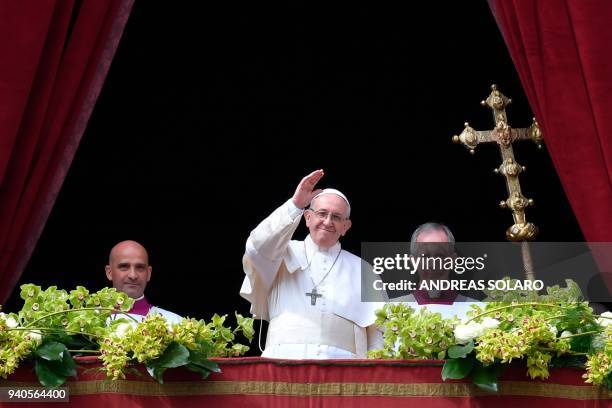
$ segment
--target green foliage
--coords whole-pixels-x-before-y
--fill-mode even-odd
[[[480,388],[486,391],[494,393],[498,391],[498,377],[502,374],[504,366],[498,365],[494,365],[484,366],[481,362],[477,361],[474,365],[474,367],[471,373],[472,382]]]
[[[587,371],[583,376],[586,380],[587,383],[599,384],[603,384],[607,386],[611,389],[612,381],[612,321],[608,321],[604,331],[601,334],[603,347],[596,349],[594,353],[588,355],[586,365]]]
[[[416,314],[411,307],[403,304],[386,304],[377,314],[376,325],[385,332],[384,349],[370,351],[369,356],[375,358],[384,358],[407,359],[411,358],[436,359],[443,359],[449,346],[453,344],[453,320],[443,319],[439,313],[433,313],[421,308]]]
[[[446,360],[442,370],[442,378],[445,382],[446,379],[462,379],[466,377],[470,372],[474,364],[474,359],[470,358],[458,358]]]
[[[204,379],[212,372],[219,372],[219,366],[208,358],[243,355],[250,348],[235,341],[240,334],[250,342],[254,336],[253,319],[236,314],[237,326],[234,330],[224,325],[227,315],[214,315],[211,322],[193,319],[184,319],[178,324],[170,325],[160,314],[148,315],[140,324],[126,314],[135,301],[113,288],[105,288],[93,294],[80,285],[69,293],[54,286],[44,289],[32,284],[21,285],[21,297],[24,301],[24,307],[18,313],[0,314],[0,377],[7,378],[26,357],[32,359],[38,379],[44,386],[55,387],[62,385],[68,376],[76,376],[76,365],[72,355],[99,354],[107,377],[113,379],[124,378],[131,362],[145,363],[150,374],[159,382],[163,382],[163,374],[166,369],[183,366],[200,373]],[[110,319],[112,314],[125,317]]]
[[[460,379],[469,377],[480,388],[493,392],[497,391],[497,379],[505,366],[515,360],[523,362],[530,378],[548,379],[550,367],[580,367],[586,369],[584,376],[587,383],[600,384],[612,389],[612,313],[608,312],[597,317],[583,299],[579,288],[572,280],[566,280],[566,287],[555,286],[547,288],[545,294],[539,294],[535,291],[485,291],[489,300],[484,307],[473,305],[466,321],[460,322],[456,319],[441,319],[439,315],[422,309],[417,314],[408,306],[403,304],[387,305],[376,312],[376,324],[384,333],[384,349],[369,352],[369,356],[376,358],[447,358],[442,371],[442,378]]]
[[[47,387],[56,387],[61,385],[65,382],[67,377],[72,376],[76,376],[76,363],[64,345],[60,343],[51,342],[42,344],[35,352],[35,371],[41,384]]]
[[[552,368],[584,368],[586,363],[586,356],[582,355],[561,355],[563,356],[553,357],[550,362],[548,367]]]
[[[464,358],[469,354],[471,353],[474,348],[474,343],[475,342],[471,341],[468,344],[464,345],[454,345],[450,347],[449,348],[447,352],[448,353],[448,357],[452,359],[460,358]]]
[[[68,352],[66,347],[64,344],[52,341],[46,341],[42,344],[36,349],[35,354],[39,357],[46,360],[53,361],[61,361],[63,357],[64,353]]]
[[[190,354],[188,349],[184,346],[173,341],[165,350],[161,356],[147,365],[147,369],[153,372],[153,377],[162,384],[163,382],[163,372],[168,368],[174,368],[186,365],[189,363],[189,358]]]
[[[227,315],[220,316],[215,314],[210,322],[188,318],[169,327],[164,318],[159,315],[150,315],[135,326],[123,323],[116,325],[115,331],[101,341],[100,346],[102,360],[108,377],[114,379],[124,378],[128,363],[133,360],[146,364],[149,371],[156,380],[163,383],[163,372],[168,368],[184,366],[191,370],[200,372],[205,379],[210,373],[218,371],[218,366],[209,360],[210,357],[226,357],[243,355],[249,348],[245,345],[234,342],[238,334],[243,333],[249,342],[252,338],[253,320],[236,314],[238,325],[234,330],[225,326]]]

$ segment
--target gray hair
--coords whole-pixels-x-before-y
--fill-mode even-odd
[[[417,252],[417,239],[420,234],[424,232],[433,231],[444,231],[448,238],[448,242],[454,245],[455,241],[454,236],[448,227],[443,224],[432,222],[428,222],[419,226],[413,233],[411,239],[410,246],[410,250],[413,255]]]

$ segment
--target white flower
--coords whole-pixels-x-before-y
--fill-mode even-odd
[[[556,337],[558,333],[557,327],[549,324],[547,325],[550,332]]]
[[[42,337],[41,332],[37,330],[33,330],[28,332],[29,337],[38,345],[40,345],[42,342]]]
[[[2,312],[0,312],[0,319],[4,320],[8,328],[14,328],[18,326],[18,324],[16,320],[13,317],[9,316]]]
[[[561,333],[560,338],[566,338],[573,335],[573,333],[567,330],[566,330]]]
[[[114,334],[118,336],[119,337],[125,337],[126,332],[133,327],[131,323],[120,323],[115,326],[114,330]]]
[[[480,324],[472,321],[467,324],[461,324],[457,325],[454,329],[454,335],[457,342],[461,344],[465,344],[477,337],[481,336],[484,331],[484,327]]]
[[[492,318],[488,317],[484,317],[482,323],[481,323],[484,329],[495,329],[499,326],[500,322],[499,320]]]
[[[18,322],[11,316],[10,316],[5,320],[8,328],[15,328],[18,326]]]
[[[602,316],[597,321],[599,325],[603,327],[607,327],[608,325],[612,324],[612,312],[608,311],[605,312],[600,315]]]

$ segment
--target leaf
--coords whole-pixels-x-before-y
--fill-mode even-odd
[[[250,347],[239,343],[232,345],[231,350],[234,356],[238,356],[243,355],[250,349]]]
[[[387,317],[387,312],[386,308],[382,308],[384,309],[377,309],[375,312],[376,318],[384,321]]]
[[[611,370],[604,378],[602,384],[606,386],[609,389],[607,390],[612,390],[612,372]]]
[[[565,312],[566,316],[565,319],[569,321],[575,321],[579,320],[581,316],[577,310],[573,308],[569,309],[566,309]]]
[[[190,354],[188,349],[184,346],[173,341],[166,349],[162,355],[157,359],[151,363],[151,367],[168,368],[173,368],[182,366],[187,364]]]
[[[62,362],[56,361],[49,362],[49,364],[53,369],[57,373],[66,376],[77,376],[76,367],[76,363],[69,351],[63,354]]]
[[[202,375],[202,379],[206,379],[209,375],[210,371],[198,365],[194,364],[187,364],[185,367],[190,370],[196,372],[200,373]]]
[[[577,356],[573,355],[565,355],[557,357],[553,357],[548,365],[552,368],[556,368],[567,367],[584,369],[586,361],[587,361],[586,357],[581,355]]]
[[[216,327],[222,327],[227,315],[219,316],[219,315],[215,313],[212,318],[212,322],[215,328]]]
[[[498,392],[498,385],[497,381],[503,370],[502,366],[496,365],[484,366],[480,364],[477,364],[472,371],[472,382],[480,388],[489,392],[493,392],[494,393]]]
[[[161,384],[163,384],[163,374],[166,369],[165,367],[162,367],[147,365],[146,368],[148,372],[151,376],[152,377]]]
[[[444,382],[447,378],[453,379],[461,379],[466,377],[470,372],[473,366],[474,360],[470,358],[460,358],[456,359],[452,359],[446,360],[442,370],[442,378]]]
[[[587,352],[591,351],[591,347],[593,342],[596,338],[592,333],[587,335],[583,335],[570,338],[570,346],[572,351],[579,352]]]
[[[66,377],[58,374],[53,371],[49,366],[49,361],[38,358],[35,361],[35,371],[38,379],[41,384],[46,387],[57,387],[61,385],[65,382]]]
[[[229,328],[222,327],[217,330],[217,332],[221,338],[227,342],[229,342],[233,341],[235,337],[234,335]]]
[[[474,347],[474,343],[472,339],[468,344],[462,346],[460,345],[454,345],[448,348],[447,352],[449,357],[454,359],[455,358],[464,358],[472,351]]]
[[[68,353],[66,346],[62,343],[57,342],[53,341],[49,341],[42,344],[35,352],[38,356],[46,360],[53,361],[58,361],[62,360],[64,353]]]
[[[254,320],[251,318],[244,318],[241,314],[235,313],[236,319],[238,324],[238,328],[242,331],[243,335],[251,342],[255,333],[253,326]]]
[[[94,349],[99,349],[99,344],[81,335],[77,335],[75,336],[68,336],[68,339],[64,340],[59,340],[63,343],[70,349],[85,349],[89,350]]]
[[[173,341],[166,349],[162,355],[157,359],[147,364],[146,367],[149,374],[161,384],[163,384],[163,373],[168,368],[173,368],[183,366],[188,363],[189,351],[186,347]]]
[[[210,355],[214,349],[214,345],[211,341],[207,340],[201,340],[197,343],[197,347],[196,350],[192,350],[191,349],[190,354],[196,353],[201,354],[206,358],[206,356]]]
[[[213,372],[221,372],[221,371],[217,363],[213,362],[206,358],[203,354],[192,351],[189,357],[189,363],[197,365],[206,369]]]

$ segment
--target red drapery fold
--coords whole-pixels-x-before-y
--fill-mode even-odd
[[[0,304],[5,302],[19,278],[38,240],[73,158],[107,73],[133,4],[133,0],[99,0],[93,1],[55,0],[18,1],[1,0],[0,6]]]
[[[586,240],[590,242],[612,242],[612,30],[612,3],[608,0],[489,0],[489,4],[503,35],[532,108],[542,128],[546,143],[560,179]],[[592,248],[610,289],[612,289],[612,255]]]
[[[598,242],[612,242],[612,84],[612,32],[609,28],[612,21],[612,3],[607,0],[594,0],[586,2],[579,0],[488,0],[507,44],[533,110],[542,127],[547,145],[563,186],[587,241]]]

